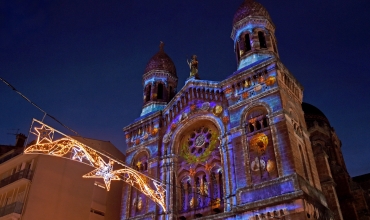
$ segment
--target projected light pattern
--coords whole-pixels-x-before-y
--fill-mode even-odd
[[[95,168],[96,169],[82,176],[85,178],[102,178],[109,192],[111,181],[116,180],[121,180],[136,188],[160,206],[166,213],[166,206],[165,202],[166,194],[166,188],[164,184],[145,175],[127,166],[103,152],[99,152],[80,142],[33,118],[30,134],[34,134],[37,141],[33,144],[27,147],[24,151],[25,154],[41,154],[54,156],[68,159],[86,164]],[[114,169],[115,164],[122,166],[124,169]],[[56,140],[55,135],[62,137]]]

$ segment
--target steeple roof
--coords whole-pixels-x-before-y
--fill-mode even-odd
[[[164,71],[170,73],[172,76],[177,77],[176,69],[174,64],[172,60],[164,51],[164,44],[165,43],[161,42],[159,48],[159,52],[156,53],[149,61],[145,69],[144,74],[154,70]]]
[[[247,17],[254,16],[261,16],[266,18],[270,20],[271,21],[270,15],[263,5],[253,0],[245,0],[243,4],[239,7],[234,16],[233,22],[233,26],[234,25],[240,21]]]
[[[330,126],[330,123],[326,116],[325,115],[321,110],[314,106],[308,103],[303,102],[302,104],[302,108],[304,112],[304,116],[306,121],[309,120],[317,120],[325,122],[329,124]]]

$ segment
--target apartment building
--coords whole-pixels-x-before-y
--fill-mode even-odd
[[[22,134],[18,134],[15,146],[0,145],[0,220],[44,220],[63,220],[67,219],[72,220],[91,219],[89,220],[119,219],[122,186],[123,182],[113,181],[108,192],[102,179],[88,179],[81,177],[92,170],[90,166],[70,160],[51,156],[34,154],[23,154],[23,147],[26,137]],[[89,146],[95,149],[103,149],[113,155],[123,160],[125,156],[109,142],[84,138],[80,138],[79,141],[88,141]]]

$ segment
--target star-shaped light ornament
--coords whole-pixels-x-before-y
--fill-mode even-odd
[[[166,193],[166,190],[163,186],[156,182],[153,182],[153,184],[154,184],[157,191],[156,192],[157,195],[161,197],[159,198],[163,198]]]
[[[43,126],[40,128],[35,128],[36,132],[38,133],[37,144],[42,143],[48,142],[51,143],[53,138],[52,135],[53,137],[54,130],[51,129],[46,127],[45,125],[41,125]]]
[[[125,180],[129,185],[134,186],[135,181],[134,178],[133,179],[131,174],[128,174],[126,179]]]
[[[103,159],[100,158],[99,162],[100,166],[98,168],[83,176],[85,178],[103,178],[104,181],[108,192],[110,189],[110,185],[112,180],[120,180],[119,176],[117,175],[115,171],[113,171],[113,163],[115,163],[111,160],[107,163],[104,162]]]
[[[79,162],[83,162],[81,161],[85,158],[86,159],[88,159],[86,154],[82,149],[75,147],[73,149],[73,153],[72,160],[78,160]]]

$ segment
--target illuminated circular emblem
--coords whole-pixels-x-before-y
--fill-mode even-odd
[[[249,93],[248,92],[244,92],[242,95],[243,98],[245,99],[249,97]]]
[[[266,162],[265,161],[261,159],[259,160],[257,156],[252,162],[251,165],[251,170],[256,172],[260,170],[263,170],[261,171],[265,170],[266,166]]]
[[[216,105],[213,109],[213,113],[215,116],[219,116],[222,112],[223,110],[222,106],[218,105]]]
[[[263,87],[259,84],[257,84],[254,89],[256,91],[260,91],[262,88]]]
[[[201,108],[203,111],[207,111],[209,109],[210,105],[210,103],[208,102],[206,102],[202,104]]]
[[[155,128],[153,129],[151,134],[153,135],[151,136],[155,136],[158,132],[158,128]]]
[[[205,142],[206,139],[205,139],[204,135],[199,135],[195,140],[195,146],[198,147],[202,147],[202,146]]]
[[[272,76],[271,76],[269,77],[268,77],[266,81],[266,85],[269,86],[273,85],[276,81],[276,78]]]
[[[254,135],[250,141],[250,146],[252,150],[256,152],[260,155],[262,155],[266,150],[268,143],[268,138],[265,134],[261,133],[256,133],[258,134]]]
[[[188,141],[188,146],[191,153],[192,154],[197,157],[198,157],[204,153],[209,146],[212,135],[207,127],[202,127],[192,132]]]
[[[268,160],[267,162],[266,171],[267,169],[268,173],[272,173],[275,169],[275,165],[274,161],[270,160]]]

